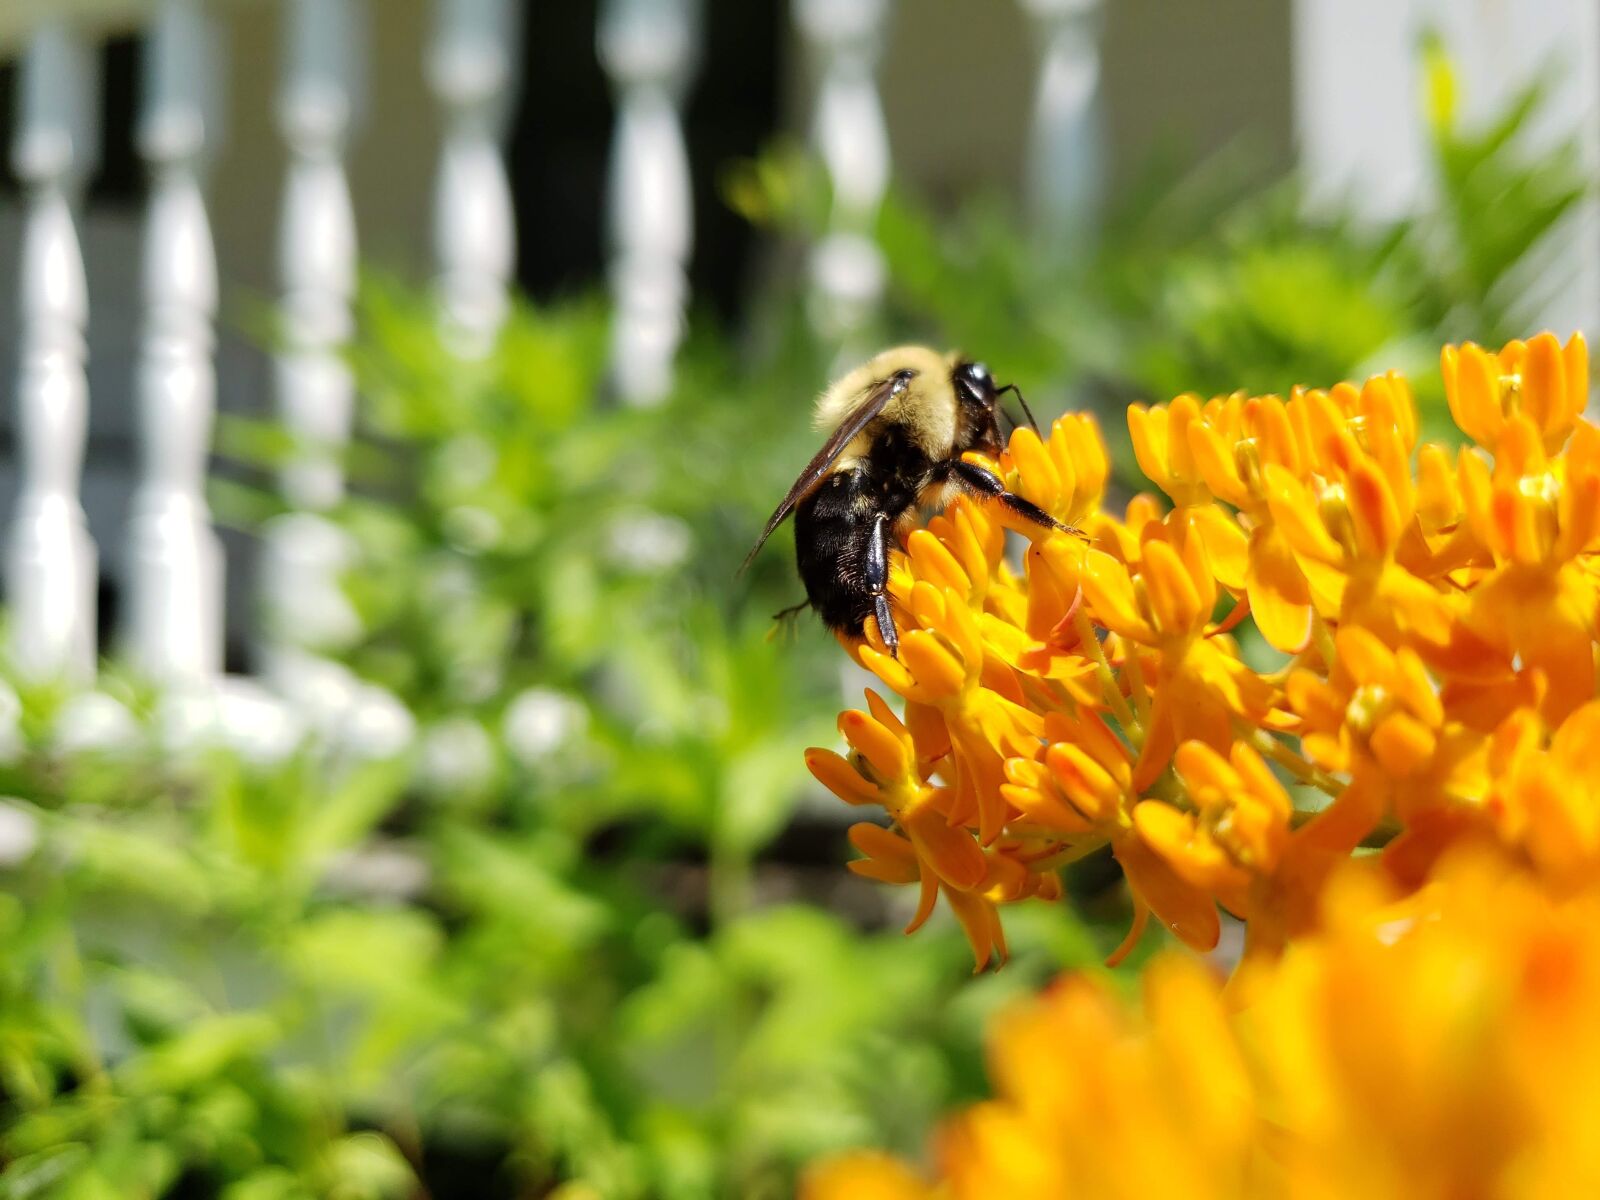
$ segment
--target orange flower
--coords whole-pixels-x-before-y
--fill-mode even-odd
[[[1228,759],[1202,742],[1187,742],[1178,750],[1176,766],[1195,805],[1195,811],[1182,811],[1169,804],[1147,801],[1134,807],[1133,822],[1142,840],[1153,848],[1187,881],[1220,897],[1235,914],[1245,916],[1248,910],[1246,895],[1252,877],[1273,873],[1288,839],[1292,808],[1288,795],[1257,752],[1244,743],[1235,743]]]
[[[990,1074],[995,1096],[956,1115],[934,1139],[935,1182],[921,1191],[884,1192],[882,1163],[858,1159],[832,1169],[833,1195],[935,1196],[955,1200],[1008,1196],[1090,1196],[1112,1200],[1170,1196],[1237,1199],[1585,1196],[1600,1191],[1600,1144],[1592,1135],[1600,1098],[1600,898],[1592,883],[1577,897],[1555,900],[1533,877],[1492,856],[1450,859],[1415,895],[1401,896],[1357,863],[1335,874],[1326,894],[1323,930],[1296,943],[1279,959],[1252,959],[1227,990],[1197,961],[1170,955],[1145,972],[1143,1009],[1135,1011],[1096,978],[1072,977],[998,1018],[991,1033]]]
[[[1600,701],[1592,701],[1573,712],[1548,739],[1538,717],[1529,709],[1512,715],[1496,733],[1491,756],[1495,781],[1485,806],[1503,841],[1522,848],[1543,876],[1568,889],[1592,885],[1600,869]]]
[[[994,907],[995,899],[1013,900],[1048,889],[1053,883],[1015,866],[1008,869],[997,852],[986,852],[950,819],[953,790],[929,783],[929,762],[919,755],[916,739],[877,693],[866,690],[869,712],[850,710],[840,715],[839,728],[855,752],[849,760],[821,747],[808,750],[807,765],[815,777],[848,804],[880,803],[900,830],[900,834],[867,822],[851,826],[850,840],[866,857],[849,864],[856,873],[888,883],[919,883],[921,900],[906,932],[917,930],[931,915],[941,889],[967,933],[981,969],[996,954],[1002,962],[1006,955],[1005,942]]]
[[[1084,414],[1070,414],[1057,421],[1044,441],[1029,427],[1016,428],[998,468],[1009,489],[1021,495],[1064,524],[1079,528],[1095,516],[1109,473],[1109,462],[1094,419]],[[1009,523],[1011,527],[1029,536],[1039,535],[1039,527],[1029,522]],[[996,515],[1006,519],[1008,510],[998,509]]]
[[[854,759],[813,752],[812,769],[847,802],[883,804],[895,831],[857,826],[863,874],[922,885],[919,921],[944,891],[983,962],[1001,947],[999,905],[1058,892],[1055,868],[1108,844],[1125,872],[1134,926],[1113,961],[1133,945],[1150,913],[1195,948],[1217,941],[1219,904],[1248,919],[1253,957],[1273,953],[1316,930],[1326,881],[1366,842],[1389,842],[1381,861],[1394,880],[1415,884],[1457,843],[1490,839],[1564,887],[1593,863],[1600,813],[1577,748],[1594,722],[1600,618],[1600,431],[1579,416],[1588,385],[1584,345],[1542,335],[1492,355],[1471,345],[1443,354],[1453,413],[1484,445],[1452,455],[1417,443],[1418,419],[1406,381],[1394,374],[1276,397],[1236,395],[1128,410],[1137,461],[1176,507],[1135,495],[1121,517],[1096,512],[1107,461],[1092,421],[1064,417],[1045,439],[1019,429],[995,466],[1012,487],[1084,534],[1030,528],[1020,574],[1006,558],[1007,510],[991,502],[960,498],[892,555],[890,589],[902,635],[897,659],[874,634],[850,650],[906,703],[903,727],[882,702],[840,719]]]
[[[1460,347],[1446,345],[1441,352],[1441,367],[1450,411],[1458,426],[1487,451],[1498,454],[1498,443],[1512,416],[1525,415],[1534,425],[1547,451],[1554,452],[1565,440],[1588,403],[1588,355],[1584,337],[1575,332],[1564,346],[1548,331],[1526,342],[1512,341],[1496,355],[1470,342]]]
[[[1331,807],[1311,823],[1325,845],[1344,851],[1355,848],[1392,806],[1399,806],[1396,815],[1407,822],[1431,806],[1478,803],[1484,793],[1486,737],[1447,715],[1441,696],[1417,653],[1406,646],[1394,651],[1373,633],[1358,626],[1345,626],[1335,636],[1335,660],[1326,676],[1304,668],[1293,671],[1286,682],[1290,704],[1302,719],[1302,746],[1308,758],[1326,773],[1349,776],[1351,781]]]
[[[1144,725],[1142,753],[1135,784],[1142,791],[1166,768],[1178,742],[1194,739],[1225,750],[1232,739],[1235,718],[1257,724],[1273,720],[1274,690],[1236,657],[1226,642],[1211,635],[1211,616],[1217,600],[1217,588],[1202,538],[1176,513],[1160,526],[1147,526],[1139,563],[1130,565],[1092,549],[1086,557],[1079,583],[1095,620],[1116,635],[1115,648],[1133,687],[1140,678],[1147,680],[1152,711]]]
[[[1554,462],[1546,457],[1532,419],[1518,412],[1501,426],[1493,472],[1471,451],[1461,452],[1458,475],[1468,528],[1492,556],[1495,568],[1472,589],[1466,623],[1476,637],[1494,649],[1503,673],[1511,675],[1514,661],[1541,673],[1547,686],[1540,708],[1547,720],[1558,721],[1595,694],[1594,636],[1600,601],[1593,572],[1574,560],[1593,550],[1600,535],[1600,430],[1580,420],[1568,452]]]

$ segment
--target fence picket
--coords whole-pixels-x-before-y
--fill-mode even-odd
[[[1026,198],[1034,226],[1054,250],[1081,257],[1097,221],[1097,207],[1104,186],[1103,137],[1100,98],[1099,0],[1020,0],[1033,25],[1040,53],[1027,158]]]
[[[202,189],[203,169],[215,135],[217,106],[213,90],[219,50],[209,18],[196,0],[166,0],[145,43],[143,107],[137,141],[151,178],[143,263],[144,324],[138,378],[143,465],[130,523],[131,588],[128,645],[133,662],[153,679],[168,683],[205,684],[221,673],[223,645],[223,561],[220,543],[212,530],[204,490],[216,395],[213,324],[217,302],[217,267]]]
[[[86,372],[88,300],[86,276],[73,213],[96,148],[94,64],[87,47],[58,22],[40,26],[25,53],[19,75],[19,117],[12,162],[26,189],[19,289],[19,373],[17,393],[21,488],[4,559],[11,614],[10,653],[17,671],[34,678],[64,677],[87,683],[95,672],[96,555],[79,495],[88,421]]]
[[[344,165],[345,148],[359,100],[361,13],[354,0],[290,0],[283,77],[278,104],[279,125],[290,154],[277,251],[282,284],[280,337],[274,379],[279,415],[296,442],[296,453],[280,474],[284,494],[296,511],[274,520],[267,531],[263,583],[272,671],[277,686],[294,693],[303,658],[293,648],[327,649],[359,634],[360,622],[341,589],[339,575],[349,558],[348,538],[323,513],[339,503],[345,493],[342,454],[350,435],[354,409],[354,381],[342,353],[353,331],[352,307],[358,271],[356,226]]]
[[[615,304],[611,356],[613,382],[626,402],[641,404],[659,403],[671,388],[675,355],[682,338],[689,285],[686,271],[694,241],[691,169],[679,112],[698,57],[699,5],[692,0],[609,0],[602,7],[596,38],[599,57],[617,95],[618,109],[607,188],[610,285]]]
[[[436,181],[434,232],[441,328],[453,349],[466,358],[479,358],[491,352],[509,308],[509,284],[515,264],[515,223],[510,186],[501,145],[513,98],[514,57],[519,26],[517,9],[506,0],[439,0],[434,31],[425,62],[427,82],[444,111],[445,131]]]
[[[885,264],[874,237],[874,226],[890,177],[890,145],[875,73],[889,6],[886,0],[796,0],[796,22],[821,70],[810,136],[832,183],[833,203],[828,231],[811,250],[812,319],[823,335],[846,340],[876,312],[885,286]]]

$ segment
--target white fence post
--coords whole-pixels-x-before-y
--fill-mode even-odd
[[[888,136],[875,76],[888,0],[796,0],[795,18],[821,69],[811,135],[832,184],[830,231],[811,249],[812,320],[825,336],[845,339],[871,317],[880,303],[885,283],[885,264],[874,237],[876,217],[889,183],[890,155]]]
[[[515,7],[506,0],[438,0],[435,27],[425,62],[428,84],[445,110],[445,132],[436,184],[434,234],[442,331],[452,348],[466,358],[479,358],[491,353],[509,308],[509,284],[515,264],[515,225],[510,186],[500,146],[510,112],[520,24]]]
[[[97,559],[78,494],[87,432],[86,336],[88,313],[87,283],[72,210],[93,160],[96,137],[94,67],[87,48],[57,22],[39,28],[22,62],[19,80],[19,114],[12,161],[28,192],[21,249],[19,359],[17,401],[21,486],[4,562],[11,610],[10,654],[19,671],[36,678],[64,677],[86,683],[95,672],[95,599]]]
[[[1053,249],[1070,256],[1081,256],[1087,249],[1096,224],[1104,170],[1100,103],[1099,0],[1022,0],[1022,6],[1034,25],[1039,61],[1028,150],[1026,191],[1032,225]]]
[[[638,404],[659,403],[671,389],[675,355],[682,339],[688,291],[687,267],[693,244],[692,179],[680,114],[684,93],[696,67],[700,14],[697,0],[605,0],[597,31],[598,56],[612,83],[619,108],[612,148],[607,191],[610,284],[615,306],[611,353],[611,377],[625,401]]]
[[[220,544],[211,528],[204,490],[216,395],[213,324],[218,288],[215,255],[201,187],[207,151],[217,132],[215,87],[220,49],[208,18],[196,0],[165,0],[145,46],[143,109],[137,143],[151,175],[151,190],[144,245],[143,288],[146,310],[138,379],[143,468],[130,522],[131,595],[128,643],[133,662],[153,680],[203,686],[221,673],[223,642],[223,562]]]
[[[342,456],[353,422],[354,382],[342,354],[353,330],[351,309],[356,285],[356,229],[342,157],[358,101],[359,14],[352,0],[291,0],[277,117],[290,154],[277,251],[282,282],[281,345],[274,365],[278,412],[298,447],[280,475],[284,496],[297,511],[275,519],[267,532],[263,584],[277,684],[290,688],[303,657],[290,648],[325,649],[359,634],[359,621],[341,589],[339,575],[349,558],[346,534],[320,514],[338,504],[345,494]]]

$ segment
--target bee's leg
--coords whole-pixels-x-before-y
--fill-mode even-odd
[[[1047,528],[1069,530],[1068,526],[1061,523],[1027,499],[1005,490],[1003,480],[983,467],[961,460],[951,463],[950,472],[959,483],[977,493],[994,499],[1024,518]]]
[[[887,514],[879,513],[874,520],[869,534],[865,562],[865,575],[873,596],[874,613],[880,634],[893,657],[898,657],[898,638],[886,590],[888,575],[888,541],[891,523]]]

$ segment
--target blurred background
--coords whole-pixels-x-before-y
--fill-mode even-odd
[[[559,0],[9,0],[0,13],[0,366],[6,644],[0,710],[0,1197],[782,1197],[809,1158],[856,1144],[916,1152],[939,1113],[976,1093],[985,1016],[1063,969],[1093,970],[1126,929],[1127,902],[1109,859],[1075,866],[1066,903],[1008,913],[1014,962],[975,981],[960,933],[948,924],[902,939],[910,900],[847,873],[849,812],[813,784],[800,761],[862,686],[814,620],[778,626],[769,615],[801,598],[786,533],[738,580],[743,551],[814,446],[808,405],[833,374],[893,340],[961,347],[1022,386],[1041,421],[1071,407],[1095,411],[1119,464],[1113,504],[1140,488],[1120,431],[1126,403],[1408,371],[1433,436],[1450,437],[1435,363],[1442,340],[1501,341],[1546,327],[1600,333],[1600,11],[1582,0],[898,0]]]

